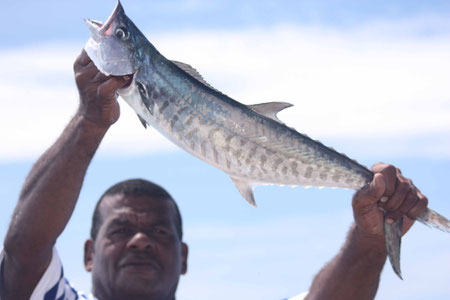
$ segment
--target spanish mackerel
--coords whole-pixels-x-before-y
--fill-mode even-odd
[[[144,126],[150,125],[184,150],[229,174],[242,196],[254,206],[253,186],[266,184],[338,187],[342,188],[359,189],[370,183],[374,175],[370,170],[344,155],[337,152],[283,124],[275,115],[292,104],[281,102],[273,102],[247,106],[236,101],[215,89],[206,82],[197,71],[187,64],[168,60],[152,45],[126,15],[119,1],[112,14],[104,24],[97,21],[85,20],[92,34],[85,47],[86,52],[100,71],[105,74],[117,76],[132,75],[132,80],[129,86],[119,90],[119,95],[134,109]],[[385,236],[388,254],[395,273],[401,278],[400,269],[400,247],[402,219],[392,224],[385,223]],[[450,222],[446,218],[427,208],[416,220],[450,233]]]

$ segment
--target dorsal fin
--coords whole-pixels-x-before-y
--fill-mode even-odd
[[[207,82],[204,79],[200,73],[194,68],[188,64],[181,62],[172,60],[173,63],[182,70],[200,82],[211,89],[212,89],[220,93],[222,93],[216,89]]]
[[[276,121],[283,124],[285,124],[276,117],[277,113],[286,108],[293,106],[292,104],[285,102],[270,102],[266,103],[262,103],[258,104],[248,105],[248,108],[258,113]]]

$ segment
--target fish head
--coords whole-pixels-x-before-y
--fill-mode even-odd
[[[106,22],[104,23],[87,19],[85,21],[91,33],[91,37],[85,46],[85,50],[98,69],[106,75],[120,76],[134,74],[139,68],[139,57],[138,46],[145,37],[125,14],[123,7],[119,0],[113,12]]]

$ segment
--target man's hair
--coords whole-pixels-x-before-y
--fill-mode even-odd
[[[128,180],[122,181],[112,186],[107,190],[104,193],[100,198],[97,203],[92,217],[91,238],[95,240],[102,222],[102,218],[100,210],[100,205],[105,196],[112,195],[137,196],[145,196],[166,201],[171,201],[175,208],[175,223],[179,239],[182,240],[182,219],[176,202],[166,190],[160,186],[156,184],[143,179],[132,179]]]

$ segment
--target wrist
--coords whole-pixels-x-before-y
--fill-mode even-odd
[[[81,131],[90,135],[103,137],[106,133],[112,124],[99,124],[99,123],[92,120],[87,116],[79,111],[75,114],[73,120],[77,125]]]
[[[381,235],[368,233],[355,223],[354,223],[351,228],[349,233],[348,240],[369,255],[383,259],[387,257],[386,246],[384,236]]]

